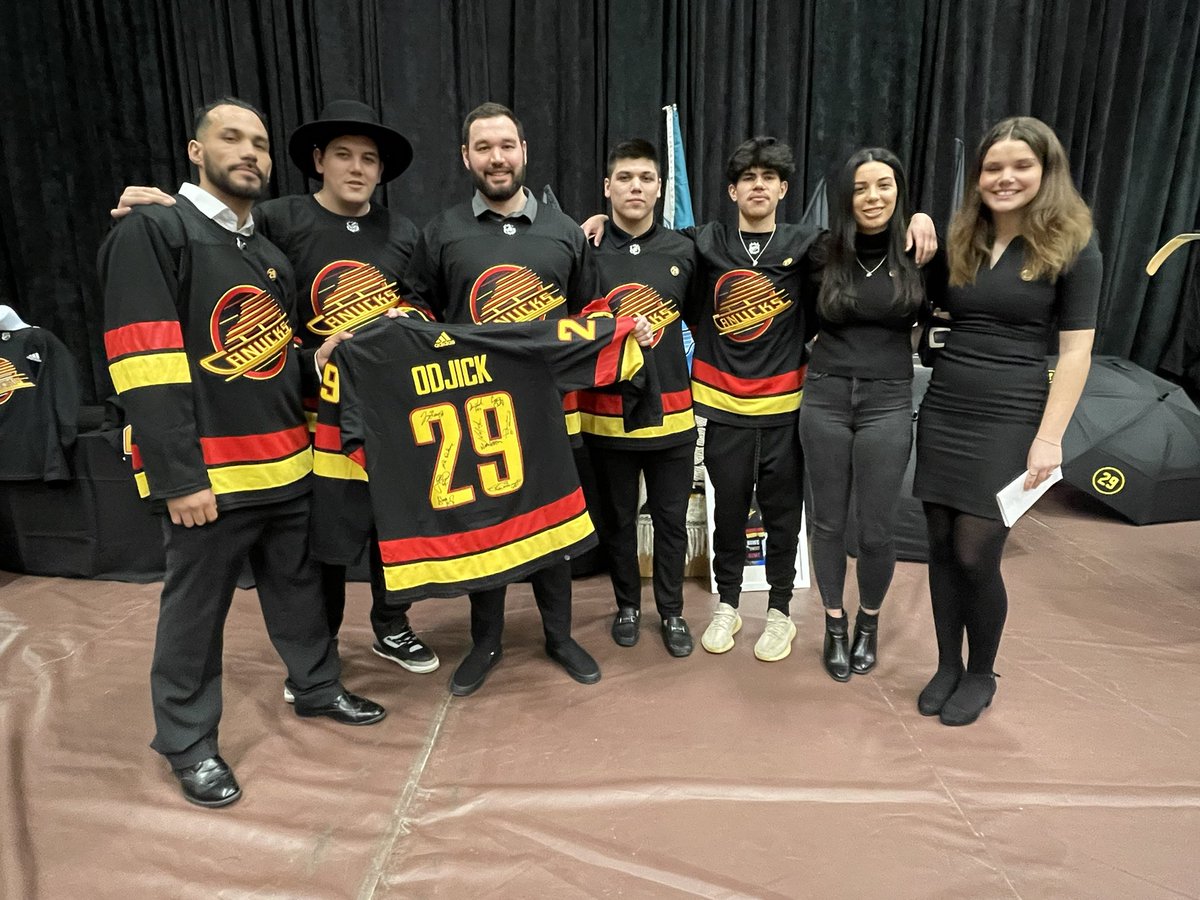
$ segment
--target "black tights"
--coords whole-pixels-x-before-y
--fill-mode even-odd
[[[967,671],[980,674],[992,674],[1007,612],[1007,596],[1000,570],[1002,552],[1009,530],[1001,521],[976,516],[939,504],[925,502],[924,506],[929,540],[929,580],[939,657],[939,669],[962,669],[962,634],[966,632],[969,651]]]

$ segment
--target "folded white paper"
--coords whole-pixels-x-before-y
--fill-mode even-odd
[[[1011,528],[1020,517],[1025,514],[1050,487],[1063,478],[1061,466],[1055,468],[1044,482],[1032,490],[1025,490],[1023,485],[1029,473],[1024,472],[996,493],[997,502],[1005,525]]]

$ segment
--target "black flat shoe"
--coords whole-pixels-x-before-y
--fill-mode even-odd
[[[175,776],[179,780],[184,797],[190,802],[204,807],[215,808],[229,805],[241,797],[241,790],[229,766],[221,757],[217,755],[203,760],[191,766],[172,770]]]
[[[296,714],[301,717],[328,717],[339,723],[352,726],[365,726],[381,721],[386,715],[386,711],[381,705],[343,690],[334,700],[324,704],[312,706],[304,704],[297,700],[294,707]]]
[[[976,721],[984,709],[990,706],[996,690],[996,676],[992,674],[981,674],[965,672],[959,682],[958,686],[942,708],[940,714],[940,723],[950,726],[959,726],[968,725]]]
[[[917,703],[918,710],[922,716],[933,716],[938,715],[956,689],[963,674],[963,668],[947,668],[939,667],[936,673],[919,695]]]
[[[450,692],[456,696],[468,696],[482,687],[490,672],[502,659],[502,649],[490,650],[478,647],[473,647],[456,669],[450,681]]]
[[[572,638],[556,643],[546,643],[546,651],[548,656],[564,668],[569,676],[581,684],[594,684],[602,678],[600,668],[593,658]]]
[[[667,651],[674,657],[687,657],[693,652],[694,644],[687,622],[682,616],[671,616],[662,619],[661,630],[662,638]]]
[[[640,635],[640,609],[629,607],[620,607],[612,622],[611,631],[613,639],[618,645],[625,647],[632,647],[637,643]]]
[[[878,626],[878,614],[865,614],[860,610],[856,618],[852,647],[850,653],[850,667],[855,674],[865,674],[875,667],[877,660]]]
[[[846,616],[834,618],[826,614],[826,630],[822,657],[824,666],[830,677],[839,682],[847,682],[851,675],[849,642]]]

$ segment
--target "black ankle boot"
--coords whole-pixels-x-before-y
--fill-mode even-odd
[[[940,720],[943,725],[958,726],[971,724],[977,719],[984,709],[989,706],[996,691],[996,675],[965,672],[959,682],[957,687],[941,709]]]
[[[825,618],[826,630],[823,651],[823,663],[826,670],[833,679],[840,682],[847,682],[851,675],[847,617],[833,617],[827,614]]]
[[[917,704],[920,714],[924,716],[934,716],[939,714],[951,696],[955,691],[964,672],[961,664],[953,667],[940,666],[933,677],[919,695]]]
[[[864,613],[861,609],[856,617],[853,644],[850,656],[851,669],[858,674],[864,674],[873,669],[877,661],[878,627],[878,613],[872,614]]]

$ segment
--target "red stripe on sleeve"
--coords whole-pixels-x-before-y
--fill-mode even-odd
[[[337,453],[342,453],[341,431],[339,427],[334,425],[318,423],[316,429],[314,443],[315,449]]]
[[[626,336],[630,334],[634,328],[635,320],[630,317],[619,317],[615,320],[615,327],[613,335],[608,344],[598,355],[595,372],[596,380],[595,385],[605,385],[613,383],[617,378],[620,371],[620,362]]]
[[[167,320],[150,322],[135,323],[110,330],[105,333],[104,340],[108,360],[112,360],[131,353],[150,351],[174,350],[183,349],[184,345],[180,322]]]

